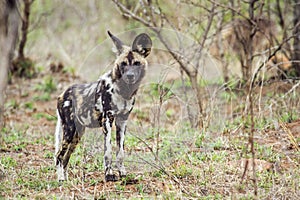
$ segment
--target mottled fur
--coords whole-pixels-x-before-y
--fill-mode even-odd
[[[148,63],[145,58],[149,55],[152,45],[150,37],[146,34],[141,34],[136,37],[131,47],[126,46],[117,38],[108,32],[116,47],[117,51],[117,57],[112,70],[101,76],[97,82],[85,84],[74,85],[70,87],[58,97],[57,106],[57,111],[58,119],[55,136],[55,162],[57,169],[58,180],[62,181],[67,179],[67,167],[70,157],[83,134],[86,128],[91,128],[102,127],[104,135],[104,155],[105,177],[106,181],[113,181],[117,180],[117,176],[113,173],[112,166],[112,156],[111,131],[114,121],[116,126],[116,139],[117,143],[116,164],[120,176],[126,176],[125,168],[123,164],[124,154],[124,144],[127,120],[135,101],[135,95],[143,77],[144,77]]]

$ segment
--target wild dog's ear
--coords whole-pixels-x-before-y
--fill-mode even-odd
[[[117,50],[118,55],[122,53],[123,49],[123,42],[115,36],[109,31],[107,31],[108,34],[114,43],[115,46]]]
[[[143,33],[139,35],[135,38],[135,39],[132,45],[132,49],[133,51],[138,53],[143,56],[146,57],[150,54],[152,45],[152,43],[151,39],[147,34]]]

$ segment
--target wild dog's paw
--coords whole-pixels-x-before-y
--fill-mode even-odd
[[[105,178],[106,182],[112,181],[115,182],[113,181],[118,181],[118,177],[116,175],[112,174],[108,174],[104,176],[106,177]]]
[[[119,168],[119,174],[120,178],[125,178],[127,174],[127,173],[124,167],[123,166],[120,170]]]

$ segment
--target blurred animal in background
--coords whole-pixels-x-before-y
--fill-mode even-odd
[[[268,79],[287,79],[289,74],[293,72],[291,72],[292,68],[292,64],[288,58],[285,54],[278,52],[280,53],[277,53],[273,56],[270,59],[266,64],[266,68],[267,74]]]

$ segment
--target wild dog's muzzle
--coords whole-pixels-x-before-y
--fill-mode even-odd
[[[142,78],[140,77],[141,71],[140,73],[141,69],[140,68],[136,66],[132,66],[131,69],[130,69],[124,73],[122,77],[124,81],[128,84],[134,84],[140,80]]]

